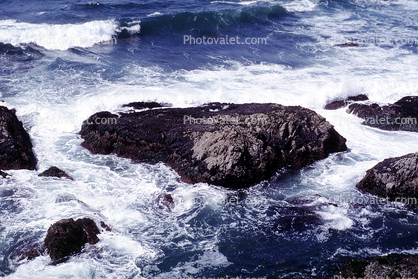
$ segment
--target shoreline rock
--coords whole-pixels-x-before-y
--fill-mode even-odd
[[[19,121],[15,114],[15,110],[10,110],[4,106],[0,106],[0,170],[11,170],[24,169],[35,170],[36,168],[37,161],[32,150],[32,144],[28,133],[24,129],[21,121]]]
[[[51,167],[38,175],[40,177],[54,177],[61,178],[63,177],[71,180],[75,180],[74,179],[62,170],[54,166],[51,166]]]
[[[71,218],[69,219],[63,219],[53,224],[48,230],[44,243],[47,252],[50,256],[54,263],[62,262],[67,260],[68,256],[81,252],[83,246],[87,243],[95,244],[100,240],[96,235],[101,233],[94,221],[88,218],[79,219],[75,221]]]
[[[343,263],[337,271],[334,278],[418,278],[418,258],[415,256],[410,256],[394,254],[392,255],[375,257],[370,259],[353,259],[347,262]]]
[[[112,153],[141,162],[155,163],[164,162],[178,172],[183,181],[190,183],[206,182],[211,184],[233,188],[244,188],[270,178],[278,169],[290,166],[300,168],[327,157],[331,153],[347,150],[346,141],[333,127],[330,123],[313,111],[299,106],[289,107],[276,104],[237,104],[211,103],[200,107],[184,108],[162,108],[118,115],[107,112],[98,112],[85,121],[81,128],[80,134],[84,141],[82,145],[93,153],[106,154]]]
[[[134,109],[140,110],[143,109],[150,109],[157,108],[170,107],[173,105],[169,104],[163,104],[155,102],[133,102],[124,105],[121,107],[131,107]]]
[[[340,108],[344,107],[354,102],[361,101],[365,101],[370,99],[365,95],[363,94],[359,94],[361,95],[351,96],[350,96],[344,100],[336,100],[326,104],[324,108],[327,110],[336,110]]]
[[[365,177],[355,186],[360,190],[377,196],[386,197],[393,201],[403,201],[399,199],[406,199],[413,198],[418,199],[418,152],[398,157],[386,159],[367,171]]]
[[[355,103],[348,106],[348,113],[352,113],[366,120],[361,124],[378,128],[383,130],[396,131],[407,131],[418,132],[418,96],[408,96],[402,98],[393,104],[385,106],[381,106],[375,103],[368,105]]]

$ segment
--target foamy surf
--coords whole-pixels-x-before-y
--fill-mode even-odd
[[[99,20],[78,24],[39,24],[20,22],[13,20],[0,20],[0,42],[6,44],[10,44],[14,46],[19,46],[27,44],[35,44],[49,50],[66,50],[70,48],[78,47],[87,48],[99,43],[110,44],[115,43],[115,36],[121,29],[115,20]],[[140,28],[139,21],[125,28],[131,32],[139,32]]]
[[[219,278],[223,277],[280,278],[331,278],[336,267],[347,258],[363,258],[395,253],[416,255],[416,211],[401,203],[376,204],[377,197],[358,191],[356,185],[368,170],[382,160],[418,151],[418,133],[385,131],[362,125],[363,120],[346,112],[345,108],[332,111],[323,109],[327,102],[365,93],[371,101],[383,105],[417,93],[416,45],[361,43],[359,47],[336,47],[339,37],[358,38],[388,36],[400,40],[412,37],[416,7],[415,1],[365,1],[272,0],[167,2],[123,3],[112,0],[100,5],[75,4],[56,0],[61,9],[55,9],[46,3],[28,8],[3,1],[0,13],[0,93],[5,106],[16,109],[16,114],[30,135],[38,161],[38,171],[16,170],[6,171],[11,176],[0,180],[0,275],[12,278]],[[258,103],[274,102],[284,105],[298,105],[314,110],[328,120],[347,141],[348,151],[334,154],[299,171],[279,170],[272,179],[242,190],[231,190],[203,183],[192,185],[182,182],[176,172],[166,165],[139,163],[112,155],[93,154],[81,146],[80,127],[89,116],[99,111],[128,112],[124,104],[140,101],[170,103],[175,107],[190,107],[209,102]],[[50,225],[62,218],[92,218],[99,225],[102,220],[113,230],[100,233],[98,244],[85,246],[82,253],[73,255],[66,263],[51,266],[51,259],[45,254],[31,261],[18,262],[11,257],[14,251],[26,243],[42,243]],[[267,37],[266,45],[183,45],[183,34],[214,36],[233,35]],[[37,174],[55,165],[70,175],[75,180],[41,177]],[[167,207],[160,200],[170,194],[175,205]],[[102,45],[116,36],[118,42],[109,46]],[[16,20],[8,20],[10,13]]]

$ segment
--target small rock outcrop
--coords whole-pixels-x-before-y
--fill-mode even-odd
[[[359,45],[359,44],[352,42],[347,42],[345,43],[340,44],[336,44],[333,46],[342,47],[358,47]]]
[[[397,255],[393,255],[376,257],[371,259],[354,259],[341,265],[337,273],[338,274],[332,278],[404,278],[418,278],[418,258],[415,256]]]
[[[101,220],[100,224],[103,229],[103,230],[111,232],[109,231],[112,231],[110,227],[105,223],[102,221]]]
[[[326,119],[311,110],[297,106],[289,107],[276,104],[232,104],[213,103],[191,108],[163,108],[138,112],[124,113],[120,116],[107,112],[100,112],[93,115],[83,123],[80,133],[84,141],[82,145],[94,153],[107,154],[112,153],[141,162],[157,163],[164,162],[178,172],[183,181],[191,183],[203,182],[233,188],[241,188],[250,186],[270,178],[278,169],[289,166],[300,168],[327,157],[331,153],[347,150],[345,140]]]
[[[35,170],[37,162],[34,154],[32,150],[32,144],[29,135],[24,129],[22,124],[15,115],[15,110],[10,110],[4,106],[0,106],[0,170],[21,169],[26,169]]]
[[[364,101],[369,100],[367,96],[363,94],[362,94],[355,96],[351,96],[344,100],[336,100],[331,102],[325,105],[327,106],[323,107],[328,110],[336,110],[340,108],[344,107],[354,102],[359,101]]]
[[[38,175],[38,176],[43,177],[56,177],[60,178],[62,177],[73,180],[74,179],[62,170],[54,166],[53,166],[51,167]]]
[[[171,212],[171,211],[175,206],[174,200],[171,194],[163,193],[164,194],[160,194],[157,199],[158,207],[169,212]]]
[[[123,105],[123,107],[131,107],[138,110],[145,109],[149,109],[167,107],[171,107],[171,104],[165,104],[154,102],[134,102],[127,104]]]
[[[5,177],[11,176],[7,173],[2,171],[0,171],[0,176],[3,178],[7,178]]]
[[[418,96],[408,96],[399,100],[393,104],[385,106],[381,106],[375,103],[371,104],[365,104],[353,103],[348,108],[348,112],[366,120],[362,123],[365,125],[378,128],[384,130],[397,131],[397,130],[418,132]]]
[[[11,259],[15,260],[18,262],[25,260],[31,260],[41,255],[44,251],[42,246],[38,243],[25,243],[17,248],[11,255]]]
[[[368,170],[365,176],[356,186],[359,190],[366,192],[382,197],[388,197],[390,200],[402,202],[407,201],[411,198],[416,200],[418,197],[418,153],[412,153],[399,157],[386,159],[375,166],[372,169]]]
[[[79,219],[75,221],[71,218],[69,219],[63,219],[53,224],[48,230],[44,243],[46,249],[51,258],[55,262],[65,261],[67,257],[73,254],[81,252],[82,247],[87,243],[96,244],[99,240],[98,235],[100,232],[94,221],[88,218]]]

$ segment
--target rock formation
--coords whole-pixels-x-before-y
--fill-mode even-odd
[[[79,219],[75,221],[71,218],[69,219],[63,219],[53,224],[48,230],[44,243],[46,249],[51,258],[55,262],[64,260],[71,255],[80,252],[85,243],[95,244],[100,240],[97,236],[100,232],[94,221],[88,218]]]
[[[120,116],[107,112],[100,112],[93,115],[83,123],[80,133],[84,141],[82,145],[94,153],[107,154],[112,153],[141,162],[164,162],[178,172],[183,181],[191,183],[204,182],[234,188],[241,188],[250,186],[270,178],[278,169],[290,166],[300,168],[327,157],[331,152],[346,151],[345,140],[333,127],[330,123],[313,111],[299,106],[289,107],[276,104],[230,104],[213,103],[191,108],[163,108],[138,112],[124,113]]]
[[[379,163],[367,172],[364,178],[356,185],[358,189],[382,197],[388,197],[390,200],[402,202],[407,201],[409,204],[408,199],[418,199],[418,153],[412,153],[399,157],[387,159]]]
[[[353,103],[348,108],[348,112],[366,120],[362,123],[366,125],[384,130],[397,130],[418,132],[418,96],[408,96],[399,100],[393,104],[385,106],[381,106],[375,103],[371,104],[363,104]]]
[[[32,144],[29,135],[24,129],[22,124],[15,115],[15,110],[10,110],[4,106],[0,106],[0,170],[19,169],[28,169],[32,170],[36,168],[37,161],[32,150]]]

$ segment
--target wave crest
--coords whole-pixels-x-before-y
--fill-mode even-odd
[[[280,5],[274,5],[272,6],[257,6],[245,7],[237,9],[232,9],[216,11],[199,12],[199,13],[184,12],[170,15],[164,15],[153,17],[142,22],[141,27],[141,35],[152,35],[164,33],[170,33],[174,34],[186,32],[190,32],[194,34],[207,35],[218,35],[219,29],[238,25],[253,24],[258,24],[269,23],[272,18],[279,18],[287,14],[287,10]]]
[[[125,29],[129,32],[139,32],[139,25],[124,27],[119,27],[118,21],[112,20],[102,20],[92,21],[80,24],[37,24],[21,22],[14,20],[0,20],[0,42],[6,44],[10,44],[14,46],[19,46],[33,43],[46,49],[55,50],[66,50],[75,47],[92,47],[94,44],[111,41],[117,33],[119,33]]]

